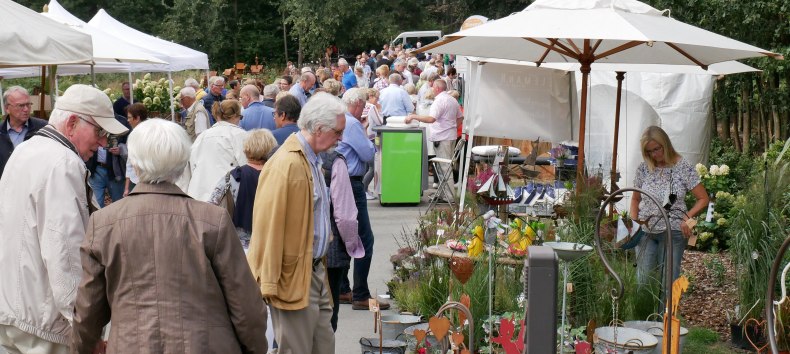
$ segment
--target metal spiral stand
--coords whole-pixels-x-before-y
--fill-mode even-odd
[[[776,283],[776,277],[787,249],[790,245],[790,237],[787,237],[781,246],[775,258],[771,268],[766,294],[765,307],[766,321],[768,329],[768,338],[772,354],[778,354],[778,345],[776,336],[775,319],[773,308],[774,304],[774,290]],[[784,284],[781,285],[784,289]]]
[[[673,275],[672,262],[672,239],[668,215],[660,203],[655,197],[640,189],[636,188],[623,188],[612,192],[604,201],[600,208],[595,221],[595,247],[608,273],[611,274],[618,284],[618,289],[611,289],[611,295],[614,302],[620,299],[624,292],[624,286],[622,280],[610,265],[605,256],[601,246],[600,225],[601,220],[606,210],[607,205],[611,204],[618,196],[628,192],[637,192],[646,197],[657,206],[661,213],[662,220],[664,220],[666,227],[665,258],[664,269],[665,318],[672,318],[671,307]],[[666,343],[671,343],[671,331],[665,331]],[[667,345],[662,348],[664,353],[671,354],[671,346]],[[787,240],[783,246],[782,253],[788,245]],[[772,341],[772,348],[775,348],[775,341]],[[615,335],[615,345],[617,345],[616,340],[616,332]],[[775,270],[772,269],[772,275]]]

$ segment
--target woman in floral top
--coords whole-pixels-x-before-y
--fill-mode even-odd
[[[679,277],[681,261],[687,238],[691,236],[692,231],[685,221],[696,216],[707,206],[709,199],[697,173],[692,165],[675,151],[665,131],[658,126],[650,126],[643,134],[640,141],[644,162],[638,167],[633,187],[641,189],[658,200],[663,205],[659,206],[647,198],[643,199],[641,193],[634,193],[631,200],[630,213],[645,231],[637,250],[637,279],[640,286],[646,284],[653,271],[659,271],[657,278],[662,279],[664,260],[664,246],[666,226],[662,219],[660,208],[663,207],[669,217],[673,251],[673,280]],[[684,197],[690,192],[696,200],[692,208],[687,210]]]

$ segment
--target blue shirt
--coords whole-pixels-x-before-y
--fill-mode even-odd
[[[381,90],[379,100],[382,108],[381,111],[382,115],[386,117],[395,116],[404,116],[414,111],[414,106],[408,93],[402,88],[394,84],[390,84],[388,87]]]
[[[353,70],[349,69],[343,74],[342,83],[344,86],[346,90],[357,86],[357,80]]]
[[[26,121],[21,130],[18,132],[11,128],[10,121],[10,117],[6,118],[7,130],[10,139],[14,147],[15,148],[24,141],[25,136],[28,131],[29,121]]]
[[[298,99],[301,106],[303,107],[306,103],[309,97],[309,94],[304,91],[302,87],[298,84],[296,84],[291,87],[289,91],[292,95]]]
[[[364,128],[357,118],[346,112],[346,124],[342,139],[339,143],[336,150],[346,158],[349,174],[351,176],[364,176],[368,168],[367,163],[373,160],[375,153],[375,148],[372,142],[368,138]]]
[[[272,133],[278,144],[278,145],[282,145],[285,141],[290,135],[299,131],[298,125],[295,123],[291,124],[285,125],[280,128],[273,130]]]
[[[298,140],[306,153],[306,158],[311,168],[313,183],[313,193],[314,207],[313,211],[314,235],[312,255],[315,260],[321,258],[326,254],[329,242],[331,229],[330,222],[330,215],[329,211],[330,205],[329,193],[321,170],[322,162],[321,158],[314,152],[301,133],[296,133]]]
[[[243,112],[243,117],[239,124],[244,130],[251,131],[249,130],[264,128],[272,131],[276,129],[274,118],[274,110],[260,102],[252,102]]]

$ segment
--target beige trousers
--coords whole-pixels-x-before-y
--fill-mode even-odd
[[[65,345],[48,341],[23,331],[13,326],[4,325],[0,325],[0,346],[11,354],[69,354],[69,347]]]
[[[445,201],[455,200],[455,182],[452,173],[451,164],[439,164],[441,169],[441,175],[449,177],[448,181],[443,187],[441,191],[437,191]],[[435,149],[436,157],[452,160],[456,144],[455,140],[439,141],[439,146]]]
[[[322,263],[316,266],[312,274],[309,304],[306,308],[299,310],[282,310],[270,306],[276,341],[278,345],[278,354],[335,354],[335,339],[331,324],[332,310],[331,297],[326,280],[326,269]]]

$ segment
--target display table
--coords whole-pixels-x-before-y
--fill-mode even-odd
[[[451,249],[445,245],[442,244],[440,245],[429,246],[425,251],[427,253],[438,257],[445,258],[449,259],[454,257],[463,258],[470,258],[466,251],[455,251]],[[524,265],[524,259],[513,258],[505,256],[501,256],[497,258],[497,263],[501,264],[514,265]]]
[[[405,128],[397,128],[383,126],[374,128],[381,148],[380,187],[379,201],[382,205],[399,204],[420,204],[422,192],[427,189],[428,175],[427,143],[425,129],[421,127]]]

